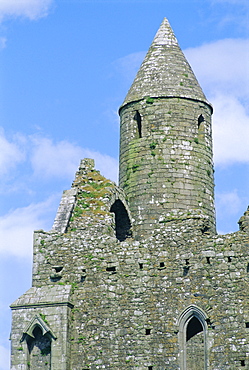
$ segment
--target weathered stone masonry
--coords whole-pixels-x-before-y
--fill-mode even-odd
[[[12,347],[11,370],[71,370],[126,369],[152,370],[249,369],[249,317],[248,294],[249,264],[249,207],[239,221],[240,231],[226,235],[216,235],[215,226],[211,123],[212,110],[180,48],[167,20],[165,18],[120,109],[121,128],[120,141],[120,188],[95,170],[93,159],[84,159],[81,163],[71,189],[64,192],[52,230],[48,232],[41,230],[34,232],[34,255],[32,288],[12,304],[13,316],[11,337]]]

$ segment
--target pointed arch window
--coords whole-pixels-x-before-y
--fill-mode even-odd
[[[137,124],[137,129],[139,139],[140,138],[142,138],[142,121],[140,113],[137,111],[136,111],[134,116],[134,120],[135,120]]]
[[[35,326],[32,333],[32,337],[27,337],[28,355],[28,370],[51,370],[51,338],[47,335],[43,335],[42,330],[39,326]]]
[[[185,370],[189,369],[194,370],[202,369],[206,370],[207,368],[207,317],[203,311],[199,308],[195,306],[190,306],[183,312],[180,318],[179,323],[179,338],[180,352],[181,370]]]
[[[26,341],[27,347],[27,370],[51,370],[51,349],[52,339],[56,339],[55,335],[49,327],[45,322],[40,315],[35,315],[22,335],[21,342]]]

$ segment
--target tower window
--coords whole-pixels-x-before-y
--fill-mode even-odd
[[[142,136],[142,130],[141,117],[140,113],[137,111],[136,110],[134,117],[134,119],[137,123],[137,127],[138,137],[141,138]]]
[[[202,138],[203,140],[204,134],[204,120],[205,122],[203,115],[201,114],[198,118],[198,140],[199,142]]]

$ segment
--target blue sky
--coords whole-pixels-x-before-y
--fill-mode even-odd
[[[38,229],[50,230],[63,190],[70,188],[76,170],[83,157],[95,157],[96,166],[107,177],[117,180],[119,136],[119,123],[117,112],[163,18],[167,17],[207,97],[214,107],[213,123],[217,223],[220,234],[238,230],[237,222],[249,204],[249,97],[249,4],[247,0],[140,0],[0,0],[0,186],[0,370],[9,370],[9,351],[10,315],[9,304],[31,287],[32,238],[33,230]]]

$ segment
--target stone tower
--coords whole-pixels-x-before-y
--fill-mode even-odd
[[[249,207],[239,221],[240,230],[232,234],[216,235],[214,210],[211,123],[212,110],[179,46],[166,18],[162,24],[136,77],[120,109],[121,130],[120,149],[120,187],[103,177],[94,167],[94,160],[88,159],[82,160],[71,189],[64,192],[52,230],[48,232],[41,230],[34,232],[34,254],[32,287],[11,305],[13,313],[11,337],[12,347],[11,370],[93,370],[97,369],[162,370],[216,370],[249,368],[249,316],[248,293],[249,271]]]
[[[161,218],[172,211],[189,211],[202,209],[209,217],[209,229],[215,231],[214,194],[212,152],[211,121],[212,107],[207,101],[192,70],[179,46],[167,19],[164,20],[157,33],[138,73],[120,109],[120,122],[121,126],[120,145],[120,186],[125,190],[134,222],[134,237],[143,237],[152,233],[156,223],[160,222]]]

